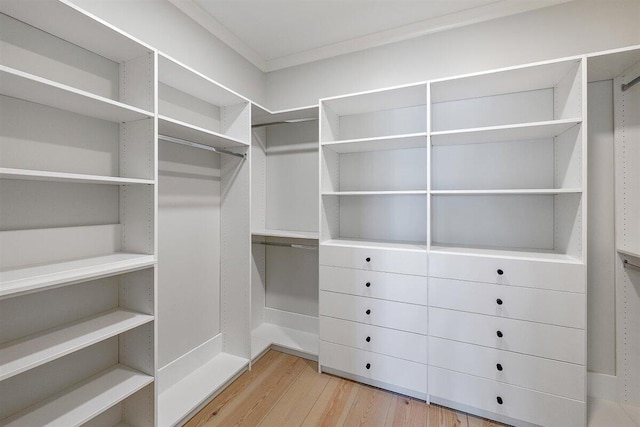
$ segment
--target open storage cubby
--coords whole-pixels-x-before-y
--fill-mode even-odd
[[[272,347],[316,360],[318,353],[318,219],[319,157],[317,107],[271,113],[254,104],[255,115],[252,134],[252,293],[252,356],[254,360]]]

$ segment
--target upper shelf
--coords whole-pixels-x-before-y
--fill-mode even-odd
[[[220,148],[246,147],[250,145],[236,138],[235,138],[196,126],[177,120],[167,117],[158,115],[158,134],[164,135],[189,141],[204,145]]]
[[[332,239],[321,242],[322,247],[323,246],[354,247],[361,248],[368,248],[385,249],[405,251],[422,252],[426,252],[427,248],[426,243],[409,242],[403,241],[379,240],[369,240],[359,239],[341,238],[339,239]]]
[[[426,148],[427,145],[426,132],[378,137],[343,140],[322,143],[322,147],[329,149],[340,154],[362,152],[392,150],[418,148]]]
[[[36,7],[30,2],[22,0],[2,0],[0,4],[0,13],[6,14],[30,25],[106,58],[119,63],[150,53],[154,50],[102,20],[89,14],[66,0],[46,1],[40,1]]]
[[[588,81],[592,82],[612,79],[620,76],[635,64],[640,61],[640,45],[635,47],[619,49],[591,54],[587,56]]]
[[[578,194],[582,192],[582,190],[578,188],[561,188],[557,189],[495,189],[473,190],[432,190],[431,195],[546,195],[569,194]]]
[[[317,105],[313,105],[299,108],[275,111],[272,112],[257,104],[253,103],[252,106],[252,125],[257,126],[272,123],[277,123],[281,122],[285,123],[289,122],[294,123],[300,121],[305,121],[314,119],[318,119],[319,110]]]
[[[579,118],[573,118],[569,119],[564,119],[538,122],[465,129],[433,132],[431,134],[431,142],[433,146],[442,145],[459,145],[480,143],[533,140],[553,138],[567,131],[583,121]]]
[[[258,230],[252,231],[252,235],[256,236],[271,237],[291,238],[300,239],[306,239],[317,240],[319,237],[319,232],[294,231],[286,230],[279,230],[266,229],[262,230]]]
[[[419,83],[400,87],[352,94],[330,98],[321,99],[321,105],[329,107],[333,112],[339,116],[351,115],[411,107],[421,105],[426,105],[426,83]]]
[[[116,101],[43,78],[5,66],[0,65],[0,94],[64,110],[83,115],[117,123],[138,120],[153,117],[153,113]]]
[[[326,192],[322,192],[322,196],[374,196],[405,195],[425,195],[428,193],[427,190],[394,190],[390,191],[348,191]]]
[[[154,180],[105,176],[80,174],[33,170],[18,169],[8,168],[0,168],[0,179],[29,180],[41,181],[79,183],[99,184],[116,185],[133,184],[154,185]]]

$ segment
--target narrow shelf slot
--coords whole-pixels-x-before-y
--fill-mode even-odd
[[[319,335],[273,324],[269,323],[263,323],[252,331],[251,337],[252,359],[254,359],[265,351],[272,345],[303,353],[317,357],[319,353]]]
[[[248,147],[249,145],[241,140],[200,127],[196,126],[174,119],[160,115],[158,117],[158,134],[186,140],[205,145],[220,148]]]
[[[322,143],[322,147],[329,149],[339,154],[363,152],[374,151],[380,151],[404,149],[419,148],[426,148],[427,145],[426,132],[378,137],[343,140]]]
[[[153,266],[156,262],[155,256],[144,254],[116,253],[113,254],[70,261],[13,269],[0,272],[0,298],[12,297],[65,284],[70,284],[141,269]]]
[[[60,182],[98,184],[117,185],[136,184],[153,185],[156,181],[145,179],[116,177],[95,175],[56,172],[36,170],[5,168],[0,168],[0,179],[29,180],[39,181]]]
[[[0,65],[0,94],[60,109],[87,116],[118,123],[138,120],[153,117],[153,113],[116,101],[81,90],[5,66]]]
[[[34,426],[50,425],[53,421],[59,426],[80,426],[154,381],[153,377],[132,369],[124,365],[118,364],[38,404],[28,408],[0,422],[3,427]]]
[[[153,316],[122,309],[116,309],[69,324],[0,345],[0,381],[64,356],[137,327],[153,321]]]

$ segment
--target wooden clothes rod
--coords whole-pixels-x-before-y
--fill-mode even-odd
[[[246,158],[246,153],[238,153],[224,149],[205,145],[182,139],[159,134],[157,139],[173,143],[187,146],[214,152],[233,156],[241,158]]]
[[[315,250],[319,247],[311,245],[293,244],[284,243],[272,242],[264,242],[254,241],[251,243],[255,244],[267,246],[273,246],[284,247],[300,249],[311,250]]]
[[[621,86],[621,90],[624,92],[629,89],[635,85],[640,82],[640,76],[637,77],[629,82],[630,83],[622,84]]]
[[[623,262],[624,268],[632,269],[633,270],[640,271],[640,266],[630,263],[625,259]]]

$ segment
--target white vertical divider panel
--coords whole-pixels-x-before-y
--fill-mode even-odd
[[[428,253],[431,249],[431,207],[432,199],[431,201],[432,179],[432,154],[431,131],[432,122],[431,113],[431,83],[427,82],[425,90],[426,90],[426,112],[427,152],[426,156],[427,192],[427,196],[426,228],[427,226],[426,235],[426,244]]]
[[[266,228],[266,152],[267,148],[266,127],[252,128],[251,154],[250,158],[251,166],[251,230],[262,230]],[[251,245],[252,260],[251,273],[251,331],[264,322],[266,281],[266,247],[262,245]]]
[[[154,223],[153,227],[154,241],[154,247],[153,252],[157,261],[158,256],[159,226],[159,150],[158,133],[159,97],[159,60],[158,51],[154,49],[153,56],[153,65],[152,69],[153,79],[153,109],[154,113],[153,122],[153,168],[152,175],[155,183],[153,191],[154,203]],[[152,425],[157,426],[159,423],[159,400],[158,371],[159,367],[158,322],[158,266],[157,262],[153,269],[152,275],[153,293],[152,307],[154,315],[153,330],[153,359],[154,383],[148,387],[150,388],[148,399],[152,399],[153,405],[153,412]],[[136,412],[132,418],[136,420],[138,415]]]
[[[119,89],[119,98],[121,102],[141,108],[148,111],[155,111],[155,103],[156,81],[154,71],[156,61],[155,52],[150,52],[142,56],[125,61],[119,64],[119,78],[120,82]]]
[[[251,356],[251,231],[251,196],[250,189],[251,179],[250,162],[251,150],[247,150],[248,157],[243,159],[231,156],[221,156],[221,328],[224,352],[247,359]],[[249,102],[225,108],[222,115],[222,127],[230,135],[249,143],[251,139],[251,106]]]
[[[584,110],[585,112],[584,98],[586,79],[586,68],[583,64],[582,60],[578,60],[575,65],[556,85],[554,89],[554,119],[566,119],[570,118],[581,117]]]

